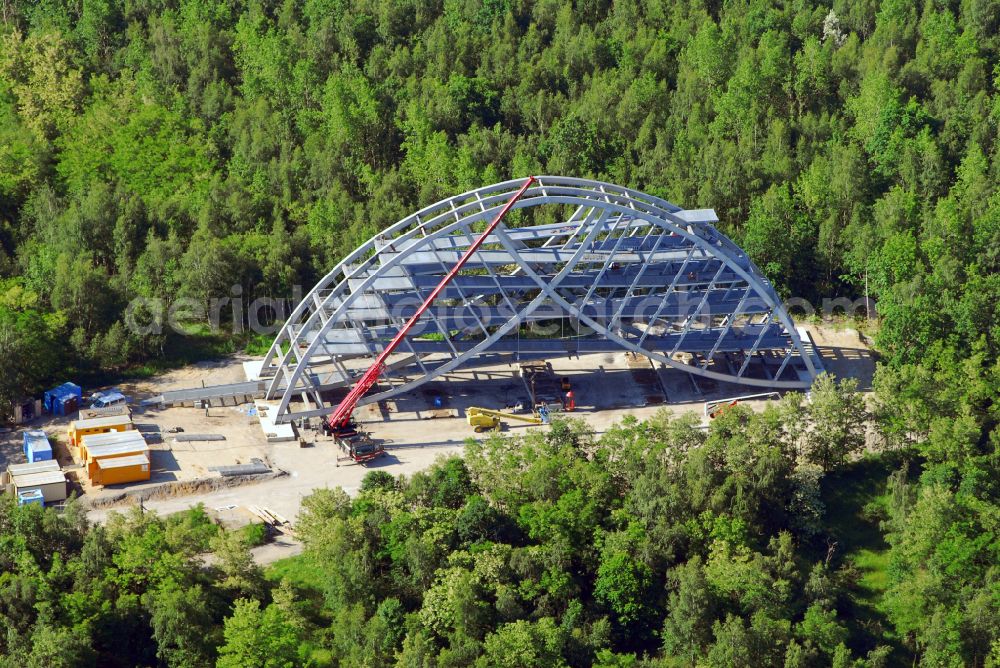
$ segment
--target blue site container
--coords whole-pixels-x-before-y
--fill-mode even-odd
[[[38,461],[53,459],[53,455],[51,445],[44,431],[38,430],[27,430],[23,432],[23,450],[28,462],[30,463]]]
[[[53,415],[70,415],[78,410],[82,402],[82,389],[77,385],[70,382],[66,382],[59,386],[44,393],[43,401],[44,409]]]

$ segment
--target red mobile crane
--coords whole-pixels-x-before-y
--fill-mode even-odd
[[[334,435],[356,433],[356,429],[351,420],[351,416],[359,401],[378,381],[385,368],[385,361],[391,355],[413,327],[448,284],[453,279],[520,198],[537,179],[533,176],[529,176],[521,187],[511,198],[492,221],[433,290],[412,316],[377,357],[329,417],[327,422]],[[351,455],[355,461],[363,462],[378,456],[383,452],[380,446],[376,450],[356,453],[352,446]]]

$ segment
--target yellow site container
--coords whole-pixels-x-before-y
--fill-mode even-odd
[[[121,432],[133,429],[132,420],[126,415],[115,415],[74,421],[70,425],[68,432],[69,441],[72,446],[79,447],[82,437],[86,435],[113,432]]]
[[[145,481],[150,479],[150,461],[147,453],[122,457],[101,458],[95,461],[95,470],[91,477],[94,484],[109,485]]]

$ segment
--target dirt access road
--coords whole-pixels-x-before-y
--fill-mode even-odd
[[[462,454],[465,440],[474,435],[461,412],[471,406],[502,407],[504,401],[520,398],[523,386],[510,365],[456,371],[444,379],[389,402],[391,409],[383,414],[376,404],[360,409],[357,415],[376,438],[387,441],[387,455],[365,466],[337,464],[338,450],[327,440],[319,439],[313,447],[300,448],[297,443],[265,443],[259,427],[249,428],[247,417],[231,408],[214,410],[210,418],[191,408],[166,409],[155,416],[163,425],[183,424],[190,430],[219,431],[230,421],[238,423],[225,447],[239,446],[236,456],[245,461],[250,455],[266,457],[272,466],[288,472],[288,476],[255,484],[196,495],[146,501],[144,507],[165,514],[182,511],[200,502],[210,509],[254,505],[268,508],[295,522],[303,498],[316,489],[341,487],[350,494],[356,492],[364,476],[371,470],[383,470],[393,475],[411,475],[432,465],[437,458]],[[678,415],[687,412],[703,413],[705,400],[754,392],[744,387],[722,384],[710,393],[694,393],[690,376],[682,371],[661,368],[656,369],[665,402],[651,405],[648,398],[651,388],[638,386],[623,353],[593,355],[552,360],[557,375],[571,377],[580,408],[573,416],[582,418],[599,434],[627,414],[643,420],[664,409]],[[808,326],[828,370],[840,377],[858,377],[862,390],[869,390],[874,364],[869,351],[856,330],[819,324]],[[237,356],[224,361],[199,364],[147,381],[133,389],[140,395],[174,387],[239,381],[244,357]],[[429,391],[438,388],[454,411],[454,417],[428,419]],[[224,453],[209,452],[210,446],[198,445],[192,453],[177,453],[183,467],[221,458]],[[508,432],[514,434],[545,427],[527,427],[511,422]],[[104,522],[110,509],[90,512],[92,521]],[[762,411],[765,401],[746,401],[746,406]],[[301,434],[312,441],[312,433]]]
[[[144,507],[162,514],[180,512],[200,502],[207,508],[256,505],[267,507],[290,519],[296,518],[303,497],[308,496],[314,489],[341,487],[349,493],[356,492],[365,474],[374,470],[387,470],[393,475],[409,475],[429,467],[438,458],[462,453],[462,441],[453,443],[426,446],[412,445],[392,449],[384,456],[364,466],[358,465],[336,465],[336,449],[326,441],[310,448],[299,448],[296,443],[274,445],[272,458],[276,466],[288,472],[288,476],[260,483],[225,489],[205,494],[144,501]],[[94,522],[104,522],[108,514],[117,508],[92,510],[87,516]]]

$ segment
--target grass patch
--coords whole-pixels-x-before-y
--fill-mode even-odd
[[[889,557],[888,550],[876,551],[865,548],[861,548],[852,557],[854,565],[860,571],[861,575],[858,583],[862,590],[868,593],[874,603],[878,600],[888,587],[888,573]]]
[[[326,572],[313,559],[308,553],[283,559],[275,562],[265,569],[265,577],[272,582],[289,581],[295,593],[297,607],[305,617],[308,623],[320,629],[327,628],[333,621],[331,611],[325,607],[323,590],[326,579]],[[301,655],[308,658],[307,665],[319,668],[336,665],[332,651],[317,644],[318,637],[306,641],[300,649]]]
[[[274,339],[275,334],[253,334],[247,341],[243,350],[248,354],[257,356],[266,355],[269,350]]]
[[[877,502],[884,491],[886,481],[890,473],[898,467],[897,463],[882,457],[866,457],[824,477],[822,485],[822,497],[826,507],[826,524],[838,542],[838,554],[853,554],[862,549],[878,552],[887,548],[876,519],[865,511],[866,506]]]
[[[277,582],[283,579],[287,579],[298,588],[316,591],[322,591],[326,578],[324,569],[314,561],[312,557],[306,553],[279,560],[270,565],[265,572],[267,579]]]
[[[237,343],[233,336],[227,334],[222,330],[213,330],[206,325],[188,326],[184,335],[169,337],[164,348],[164,359],[175,365],[184,365],[208,359],[216,359],[237,351]]]
[[[826,507],[825,520],[832,540],[836,541],[835,563],[853,568],[857,574],[857,581],[843,614],[851,634],[850,646],[854,651],[864,653],[874,648],[878,640],[892,637],[892,628],[881,606],[882,597],[888,586],[889,549],[880,526],[879,508],[884,508],[886,482],[889,474],[901,466],[901,456],[894,452],[866,457],[826,476],[822,484],[822,497]],[[895,660],[905,661],[905,651],[899,643],[894,643],[893,656]]]
[[[336,665],[335,658],[333,653],[330,649],[312,647],[308,652],[309,665],[319,668]]]

